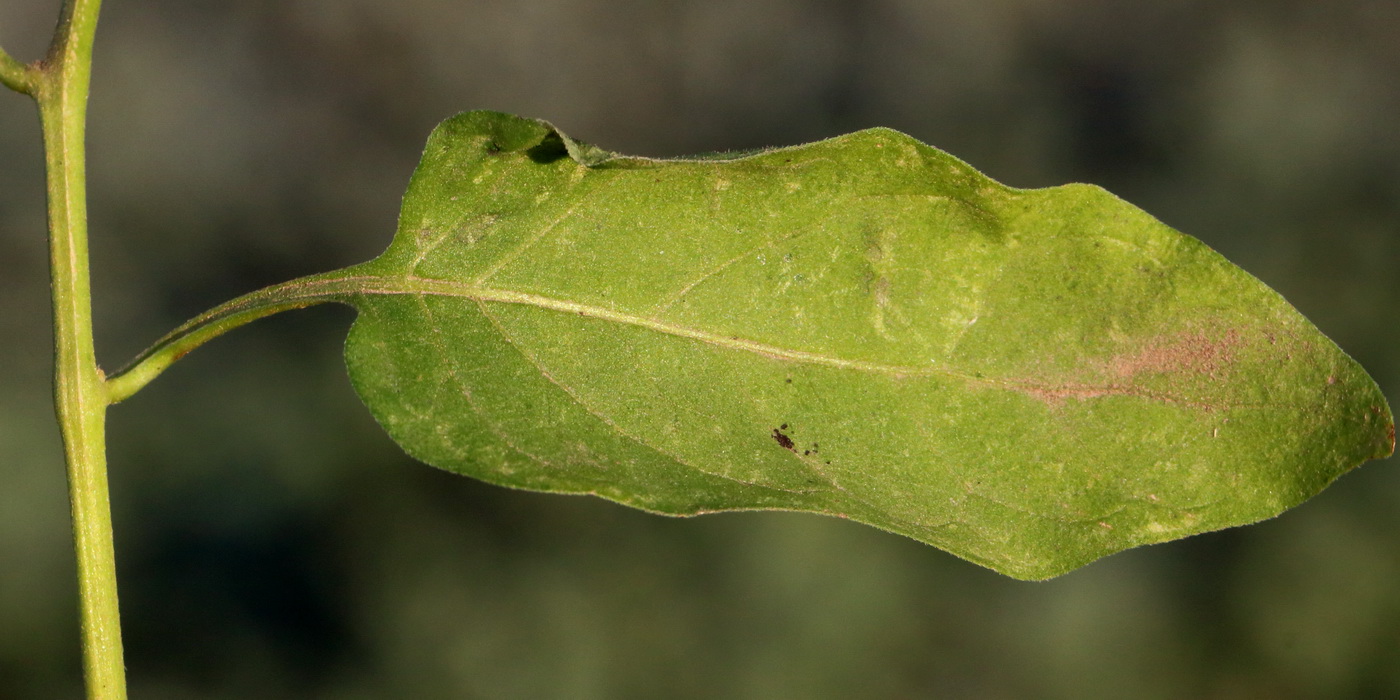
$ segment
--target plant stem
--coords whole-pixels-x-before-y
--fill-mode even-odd
[[[28,83],[39,106],[46,157],[55,347],[55,403],[66,455],[79,588],[84,671],[88,699],[125,699],[126,695],[105,450],[105,416],[108,399],[103,376],[94,357],[88,260],[85,184],[85,124],[93,41],[101,0],[70,0],[65,3],[49,54]]]

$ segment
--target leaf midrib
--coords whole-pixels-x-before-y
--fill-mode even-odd
[[[122,383],[120,398],[131,394],[166,366],[209,339],[238,326],[279,311],[335,301],[355,306],[355,297],[405,295],[440,296],[486,303],[515,304],[642,328],[655,332],[780,361],[883,375],[897,380],[913,377],[944,377],[975,385],[1016,392],[1054,408],[1071,398],[1078,401],[1111,397],[1128,397],[1210,411],[1235,408],[1258,408],[1264,404],[1212,402],[1120,383],[1046,382],[1026,379],[985,377],[945,367],[920,367],[842,358],[820,353],[786,348],[732,335],[722,334],[607,308],[535,294],[474,284],[400,274],[385,275],[373,270],[373,262],[295,280],[253,292],[201,314],[157,341],[108,381]]]
[[[825,354],[782,347],[736,336],[717,333],[602,307],[531,293],[446,280],[405,275],[352,274],[341,276],[319,276],[286,285],[280,301],[338,300],[352,304],[355,296],[431,295],[494,303],[517,304],[637,327],[674,337],[685,338],[729,350],[746,352],[776,360],[884,375],[894,378],[939,376],[1029,395],[1048,404],[1058,404],[1067,399],[1081,400],[1117,396],[1137,398],[1210,410],[1244,407],[1249,405],[1210,403],[1128,384],[1050,383],[1025,380],[983,377],[944,367],[918,367],[843,358]]]

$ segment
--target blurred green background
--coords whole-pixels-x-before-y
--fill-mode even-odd
[[[433,124],[461,109],[489,108],[549,119],[571,134],[617,151],[657,156],[803,142],[874,125],[892,126],[958,155],[999,180],[1021,188],[1092,180],[1209,244],[1280,291],[1373,373],[1395,402],[1400,385],[1400,4],[1389,0],[1110,1],[1106,0],[481,0],[108,0],[98,37],[90,133],[92,244],[99,358],[113,369],[178,322],[218,302],[269,283],[361,261],[388,245],[405,181]],[[592,499],[510,492],[423,467],[400,455],[352,394],[338,352],[351,312],[326,306],[264,320],[197,352],[110,416],[111,473],[130,680],[134,698],[1400,698],[1400,476],[1393,462],[1369,464],[1295,512],[1256,526],[1123,553],[1046,584],[1017,583],[900,537],[834,519],[792,514],[744,514],[665,520]],[[0,699],[79,697],[81,691],[65,483],[49,401],[49,334],[41,157],[34,109],[25,97],[0,93]],[[40,56],[57,12],[58,0],[0,2],[0,44],[23,61]]]

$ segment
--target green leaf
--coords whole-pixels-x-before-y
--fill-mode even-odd
[[[1045,579],[1122,549],[1268,518],[1308,498],[1358,463],[1391,453],[1395,433],[1389,407],[1368,375],[1274,292],[1203,245],[1096,187],[1081,185],[1022,191],[998,184],[948,155],[889,129],[872,129],[808,145],[747,154],[667,161],[620,156],[571,140],[545,122],[475,111],[446,121],[434,133],[406,194],[398,235],[383,256],[321,282],[360,310],[345,349],[353,384],[380,423],[411,455],[432,465],[501,485],[544,491],[593,494],[645,510],[676,515],[740,509],[796,509],[848,518],[911,537],[1017,578]]]

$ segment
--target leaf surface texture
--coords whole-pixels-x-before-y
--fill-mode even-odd
[[[1205,246],[1097,187],[1082,185],[1020,191],[994,182],[955,158],[895,131],[877,128],[807,145],[736,156],[667,160],[619,156],[570,139],[545,122],[473,111],[448,120],[434,132],[404,200],[399,232],[383,256],[343,272],[335,282],[360,313],[345,347],[352,382],[377,419],[412,456],[438,467],[510,487],[595,495],[654,512],[679,515],[738,509],[786,509],[830,514],[903,534],[1017,578],[1049,578],[1121,549],[1269,518],[1313,495],[1344,472],[1393,448],[1393,420],[1379,389],[1366,373],[1277,294]]]

